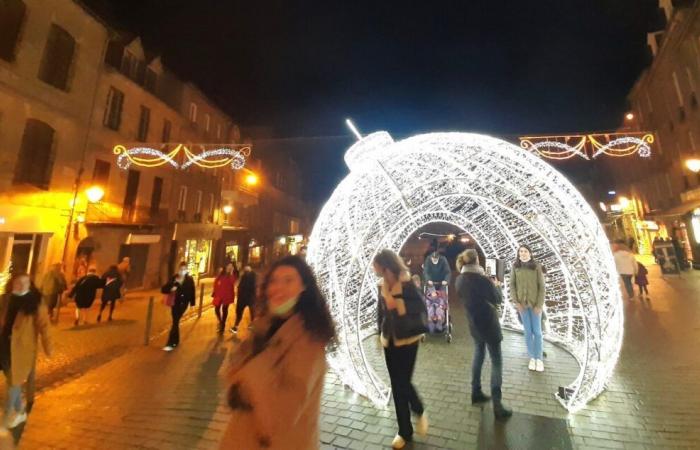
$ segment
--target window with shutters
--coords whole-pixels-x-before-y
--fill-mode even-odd
[[[145,74],[144,85],[146,89],[150,92],[155,94],[157,89],[157,76],[156,72],[151,69],[146,69]]]
[[[68,90],[68,80],[73,60],[75,49],[75,40],[66,30],[57,25],[52,24],[50,28],[41,63],[38,78],[48,84],[62,90]]]
[[[97,184],[104,187],[108,185],[111,166],[109,162],[103,160],[97,159],[95,162],[92,179],[93,183]]]
[[[205,114],[205,129],[206,133],[209,133],[210,129],[210,125],[211,119],[209,114]]]
[[[0,2],[0,59],[10,62],[14,61],[16,48],[20,32],[24,19],[26,11],[26,6],[22,0],[5,0]]]
[[[150,109],[142,105],[141,104],[140,109],[139,127],[138,129],[137,140],[144,142],[148,139],[148,135],[150,123]]]
[[[114,87],[110,87],[107,99],[107,102],[103,119],[103,125],[113,130],[118,131],[120,127],[122,111],[124,100],[124,94]]]
[[[135,218],[136,208],[136,202],[138,194],[138,190],[140,179],[140,172],[135,170],[130,169],[128,172],[126,189],[123,206],[122,219],[130,222]]]
[[[189,118],[190,122],[194,124],[195,123],[197,122],[197,105],[194,103],[190,103],[189,112]]]
[[[55,157],[54,138],[54,129],[44,122],[34,119],[28,119],[25,126],[21,145],[14,173],[13,184],[29,184],[37,187],[48,191]]]
[[[163,183],[163,178],[159,177],[155,177],[154,180],[150,207],[151,217],[154,217],[159,212],[162,195]]]

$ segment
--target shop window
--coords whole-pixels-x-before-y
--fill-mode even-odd
[[[139,125],[137,137],[138,141],[144,142],[148,139],[148,135],[150,123],[150,109],[142,105],[140,107],[140,112]]]
[[[62,90],[67,90],[69,75],[73,60],[75,49],[75,40],[66,30],[57,25],[52,24],[50,29],[48,38],[45,46],[39,73],[38,78],[50,85]]]
[[[124,93],[113,87],[110,88],[107,99],[107,103],[103,120],[103,125],[113,130],[118,131],[120,127],[122,111],[124,100]]]
[[[14,61],[16,47],[26,11],[26,6],[22,0],[6,0],[0,3],[0,59],[10,62]]]
[[[262,260],[263,246],[255,246],[250,248],[249,253],[248,261],[250,265],[257,266],[261,264]]]
[[[103,160],[97,159],[94,166],[92,179],[93,183],[97,184],[103,187],[108,185],[111,166],[109,162]]]
[[[49,187],[55,156],[54,141],[54,129],[44,122],[34,119],[28,119],[26,123],[17,162],[15,168],[13,182],[15,184],[21,184],[26,183],[47,190]]]

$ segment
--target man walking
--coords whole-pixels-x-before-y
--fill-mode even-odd
[[[49,271],[45,275],[42,281],[41,288],[42,299],[45,305],[47,306],[49,314],[49,318],[53,320],[54,316],[54,310],[58,304],[59,301],[62,294],[67,288],[67,283],[62,270],[62,263],[54,263]]]
[[[479,264],[478,255],[475,249],[468,249],[457,257],[458,269],[460,273],[456,280],[456,287],[458,295],[465,305],[467,313],[470,331],[474,342],[475,349],[472,367],[472,404],[478,404],[492,400],[495,419],[506,419],[512,416],[512,411],[505,407],[502,402],[502,355],[501,348],[502,334],[496,306],[502,302],[502,296],[493,282],[483,274],[483,270]],[[481,373],[487,347],[491,361],[491,398],[483,393],[481,383]]]
[[[623,282],[627,295],[629,301],[633,300],[634,294],[632,279],[637,273],[638,265],[634,255],[625,244],[623,240],[616,240],[614,246],[614,253],[613,254],[617,270]]]

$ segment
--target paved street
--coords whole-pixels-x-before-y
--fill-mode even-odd
[[[519,413],[568,420],[568,428],[574,448],[697,448],[700,444],[700,361],[695,344],[700,341],[700,272],[687,273],[681,278],[661,278],[656,267],[650,267],[650,305],[636,301],[626,305],[626,334],[621,358],[609,390],[583,410],[569,418],[552,395],[557,386],[571,380],[578,372],[570,355],[548,344],[545,374],[529,373],[521,335],[507,333],[504,342],[505,374],[504,399]],[[132,346],[128,352],[75,378],[39,393],[19,448],[141,448],[166,449],[215,448],[228,417],[222,401],[224,386],[222,379],[227,355],[237,342],[230,337],[216,338],[214,316],[209,310],[201,320],[192,319],[184,326],[183,346],[171,354],[163,353],[155,342],[148,347]],[[430,339],[420,350],[415,382],[425,401],[433,425],[428,438],[418,438],[413,449],[477,448],[482,410],[468,405],[468,368],[471,350],[463,312],[454,306],[455,340],[451,345],[438,338]],[[379,410],[342,388],[332,374],[328,376],[322,411],[322,448],[387,449],[395,431],[393,409]],[[510,442],[510,448],[527,448],[528,435],[518,442]],[[369,352],[380,361],[379,351],[368,343]],[[485,410],[482,420],[491,421],[490,411]]]

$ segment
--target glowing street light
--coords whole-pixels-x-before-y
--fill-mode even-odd
[[[695,173],[696,173],[700,172],[700,159],[687,159],[685,163],[687,168],[691,171]]]
[[[92,203],[97,203],[101,201],[105,194],[105,191],[100,186],[94,185],[89,187],[85,192],[89,202]]]
[[[623,196],[622,195],[619,199],[619,203],[622,208],[625,209],[630,205],[630,200],[627,198]]]
[[[225,215],[229,215],[233,210],[233,207],[230,205],[224,205],[222,208],[222,210]]]
[[[633,113],[632,112],[628,112],[625,116],[625,119],[628,121],[632,121],[635,117]]]
[[[245,181],[247,185],[252,186],[254,186],[258,184],[259,180],[258,176],[254,173],[250,172],[245,178]]]

